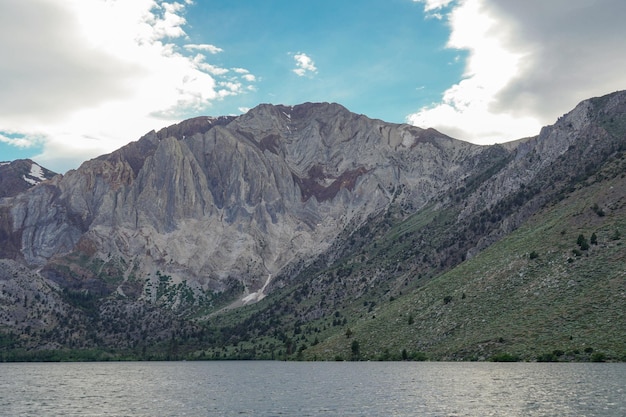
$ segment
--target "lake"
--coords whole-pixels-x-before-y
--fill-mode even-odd
[[[100,363],[0,363],[0,416],[443,416],[626,416],[626,364],[512,363],[370,362],[290,362],[235,361],[231,362],[122,362]]]

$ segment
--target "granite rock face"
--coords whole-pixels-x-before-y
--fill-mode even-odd
[[[40,269],[43,276],[64,287],[119,294],[129,298],[157,301],[162,280],[198,295],[236,289],[245,303],[262,299],[272,279],[297,263],[306,263],[328,249],[342,233],[358,227],[372,217],[384,212],[392,203],[403,206],[409,212],[437,202],[437,198],[480,177],[480,185],[465,196],[461,217],[497,204],[554,167],[557,160],[585,137],[592,135],[599,144],[585,146],[586,150],[601,147],[603,135],[597,117],[624,108],[624,93],[606,99],[585,102],[535,137],[503,145],[479,146],[448,137],[434,130],[387,123],[351,113],[339,104],[309,103],[296,106],[261,105],[238,117],[200,117],[151,133],[115,152],[84,163],[79,169],[60,175],[0,202],[0,258],[10,258]],[[497,231],[501,235],[517,226],[514,216]],[[499,238],[495,235],[485,237],[476,250]],[[168,301],[172,307],[183,305],[180,295]]]
[[[262,105],[237,118],[196,118],[147,135],[114,153],[86,162],[79,168],[18,196],[2,208],[12,221],[4,231],[19,248],[4,248],[4,254],[44,268],[48,264],[64,263],[63,257],[76,252],[106,262],[114,258],[123,260],[136,276],[153,277],[157,271],[172,277],[175,282],[194,283],[194,288],[221,291],[233,279],[241,283],[247,292],[257,291],[286,265],[296,260],[308,259],[325,250],[341,231],[384,209],[393,199],[401,198],[416,209],[468,173],[472,158],[485,150],[481,147],[452,139],[435,131],[387,123],[351,113],[338,104],[309,104],[294,107]]]

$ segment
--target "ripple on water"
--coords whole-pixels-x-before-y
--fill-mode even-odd
[[[0,364],[0,416],[44,416],[205,416],[209,415],[234,416],[248,415],[259,416],[435,416],[439,417],[492,416],[506,417],[529,416],[625,416],[626,364],[590,364],[407,363],[372,362],[366,363],[225,362],[134,362],[122,363]]]

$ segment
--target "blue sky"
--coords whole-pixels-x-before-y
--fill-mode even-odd
[[[224,68],[243,67],[256,76],[255,91],[216,104],[214,109],[226,114],[238,112],[241,107],[252,107],[261,102],[295,104],[307,101],[337,101],[355,112],[392,122],[405,122],[406,115],[440,98],[442,92],[463,74],[462,52],[445,48],[449,31],[444,22],[436,19],[424,19],[423,6],[415,2],[403,0],[351,2],[331,0],[307,2],[273,0],[264,2],[245,1],[227,2],[209,7],[194,6],[186,16],[189,23],[188,34],[192,42],[202,43],[209,39],[224,50],[214,56],[213,61]],[[295,73],[297,56],[308,56],[317,69]]]
[[[459,139],[487,145],[537,134],[541,126],[552,122],[583,99],[626,88],[625,3],[621,0],[349,0],[290,1],[286,0],[36,0],[22,1],[0,0],[0,161],[28,157],[59,173],[79,166],[81,162],[116,149],[150,131],[198,115],[237,115],[261,103],[294,104],[310,101],[339,102],[352,111],[387,121],[434,128]]]

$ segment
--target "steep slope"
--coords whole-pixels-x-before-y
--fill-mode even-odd
[[[537,335],[538,316],[555,318],[559,309],[587,327],[578,314],[583,298],[609,295],[601,281],[587,281],[579,293],[558,293],[563,305],[553,302],[539,315],[509,314],[495,306],[497,317],[490,313],[494,299],[521,307],[530,288],[543,288],[539,281],[557,263],[555,241],[539,239],[543,222],[564,225],[578,198],[593,199],[590,212],[607,223],[579,223],[584,236],[594,231],[609,250],[583,252],[591,269],[614,256],[618,266],[606,270],[617,289],[623,283],[620,239],[606,240],[607,230],[622,228],[623,153],[626,148],[626,92],[585,101],[535,137],[504,145],[478,146],[452,139],[435,131],[387,123],[357,115],[336,104],[262,105],[239,117],[192,119],[148,135],[116,152],[84,163],[81,167],[0,203],[0,255],[39,269],[38,280],[57,291],[65,310],[55,312],[69,333],[58,335],[51,320],[35,334],[9,338],[12,349],[56,343],[61,347],[118,349],[133,357],[176,357],[180,355],[243,358],[328,358],[354,355],[353,342],[358,341],[356,358],[379,358],[399,347],[435,358],[488,358],[502,352],[532,360],[529,340]],[[609,298],[605,309],[597,309],[613,319],[596,332],[576,331],[578,347],[590,342],[598,347],[599,334],[624,324],[618,297]],[[7,320],[1,332],[24,331],[26,324],[12,325],[16,313],[10,302],[3,305]],[[509,285],[523,268],[535,268],[524,289]],[[480,321],[459,323],[470,314],[489,322],[498,344],[487,338]],[[616,359],[621,348],[617,339],[608,339],[602,350]],[[515,333],[507,332],[498,317],[521,321]],[[23,271],[5,277],[7,288],[17,288],[14,279],[24,279]],[[562,349],[548,336],[537,349]],[[534,247],[521,255],[504,253],[513,246]],[[535,312],[552,295],[539,292]],[[610,199],[599,198],[609,190],[619,190]],[[560,215],[549,210],[561,203]],[[570,244],[570,231],[560,236]]]
[[[358,230],[347,234],[327,253],[297,275],[276,278],[275,284],[284,281],[282,293],[261,306],[234,313],[232,317],[214,318],[212,324],[250,343],[226,354],[239,357],[279,354],[331,360],[335,355],[350,359],[353,335],[358,335],[362,358],[390,357],[385,350],[399,358],[401,349],[425,352],[432,358],[488,358],[506,352],[525,359],[567,348],[572,352],[593,346],[620,360],[623,354],[624,302],[623,247],[609,236],[618,236],[624,224],[623,197],[624,151],[626,147],[626,94],[618,93],[585,102],[534,138],[507,145],[511,152],[496,146],[483,155],[482,169],[426,206],[406,216],[403,206],[393,204],[382,216],[375,216]],[[508,306],[531,304],[524,296],[532,288],[545,286],[544,277],[570,274],[563,266],[578,258],[575,253],[577,236],[582,233],[589,239],[595,231],[597,240],[608,247],[607,251],[584,252],[587,267],[573,270],[571,277],[580,292],[538,292],[533,309],[507,310]],[[541,317],[552,320],[565,310],[579,330],[575,344],[562,344],[564,336],[557,325],[541,323]],[[514,232],[507,242],[522,234],[525,253],[504,242],[483,254],[484,249]],[[594,315],[584,315],[583,300],[601,300],[606,295],[604,305],[594,306]],[[606,270],[607,281],[584,279],[593,270]],[[520,276],[529,265],[534,272],[524,286],[516,287]],[[557,227],[549,209],[553,204],[563,204]],[[558,230],[556,243],[543,235],[547,224]],[[601,326],[592,325],[604,314],[611,319]],[[476,265],[480,273],[468,272],[469,265]],[[572,219],[567,216],[584,212],[585,216]],[[530,221],[524,232],[515,230]],[[568,356],[588,360],[590,355]],[[515,327],[520,334],[510,334]],[[454,318],[447,317],[450,309]]]
[[[54,172],[42,167],[31,160],[27,159],[22,159],[9,162],[0,162],[0,198],[7,197],[11,197],[23,192],[37,184],[50,179],[56,175]]]
[[[306,356],[331,359],[336,355],[351,358],[351,343],[358,339],[361,358],[401,358],[403,349],[408,356],[452,360],[518,359],[529,360],[626,360],[626,248],[622,239],[626,224],[626,153],[621,152],[587,179],[581,182],[561,200],[542,209],[520,228],[473,258],[406,295],[376,308],[363,317],[347,324],[351,329],[351,338],[347,339],[344,330],[308,350]]]
[[[10,202],[3,204],[2,199],[8,197],[13,197],[41,183],[54,177],[55,173],[43,167],[28,159],[23,159],[10,162],[0,162],[0,259],[5,258],[13,258],[18,257],[21,244],[19,235],[13,232],[12,217],[10,213]]]
[[[194,303],[208,295],[241,285],[247,302],[264,297],[259,291],[287,265],[308,259],[325,250],[348,225],[356,225],[387,207],[401,186],[403,203],[418,208],[474,169],[474,158],[485,150],[481,147],[451,139],[437,132],[404,125],[393,125],[356,115],[335,104],[306,104],[293,107],[262,105],[239,118],[195,119],[147,136],[113,154],[92,160],[50,183],[14,198],[10,203],[13,228],[5,231],[12,242],[21,241],[20,256],[5,248],[15,258],[23,258],[27,264],[42,266],[42,274],[65,287],[109,293],[123,290],[131,273],[145,284],[139,297],[156,302],[158,297],[148,287],[158,285],[160,275],[169,277],[171,286],[182,285],[194,294]],[[179,306],[182,301],[179,290],[168,303]]]

